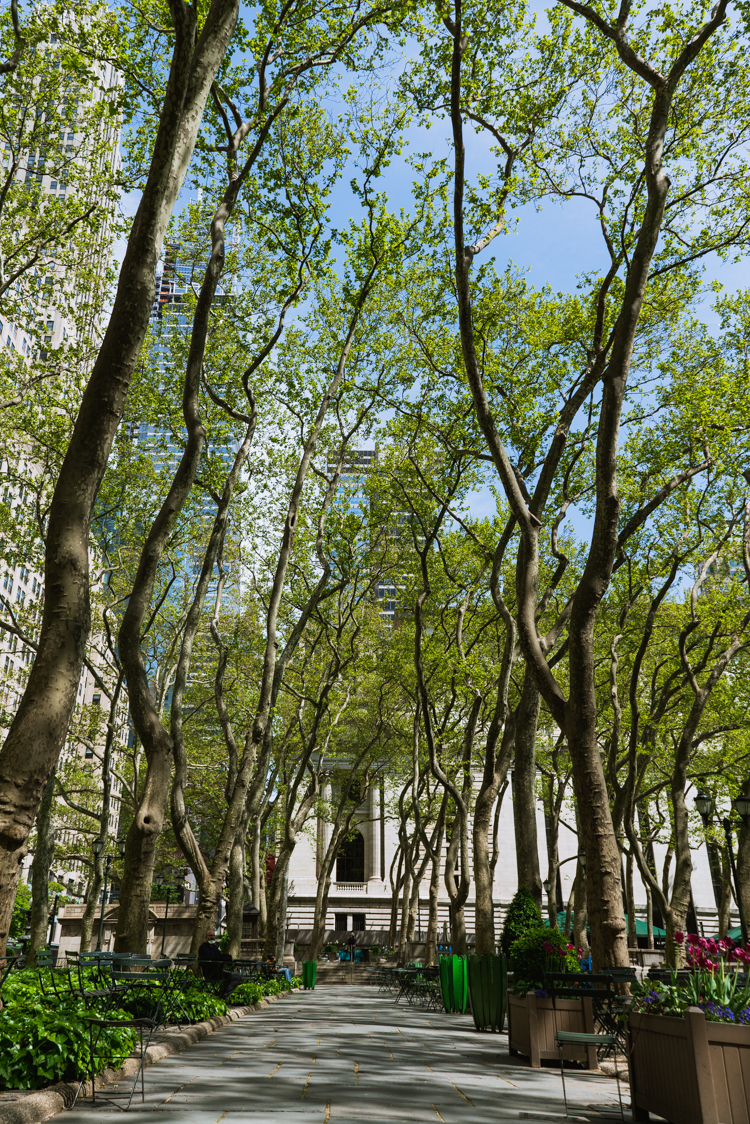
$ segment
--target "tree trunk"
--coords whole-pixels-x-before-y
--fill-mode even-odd
[[[408,910],[411,888],[411,876],[408,869],[404,872],[403,889],[400,910],[400,923],[398,933],[397,964],[402,967],[405,965],[407,954],[408,956],[407,939]]]
[[[159,834],[149,830],[149,814],[145,809],[146,820],[143,831],[134,817],[126,838],[126,850],[123,863],[123,873],[114,946],[114,951],[146,954],[148,950],[149,909]],[[169,780],[168,775],[163,779],[162,816],[166,806]],[[141,814],[144,807],[143,801],[137,811]]]
[[[283,964],[285,945],[287,922],[287,912],[289,881],[289,862],[287,862],[284,872],[279,903],[278,920],[277,927],[276,960],[279,965]]]
[[[325,920],[327,915],[328,901],[331,883],[331,868],[324,873],[322,871],[317,884],[315,911],[311,940],[308,956],[309,960],[317,960],[319,955],[325,930]]]
[[[573,940],[576,950],[580,949],[581,956],[585,957],[590,954],[589,943],[587,933],[587,877],[588,871],[579,862],[576,874],[573,893]]]
[[[13,851],[8,851],[0,847],[0,887],[4,888],[0,896],[0,955],[4,955],[9,934],[15,903],[15,899],[23,861],[28,851],[24,845]]]
[[[653,896],[650,886],[646,885],[647,913],[647,949],[654,950],[654,925]]]
[[[148,917],[155,860],[169,795],[171,767],[171,744],[168,733],[160,724],[161,736],[157,735],[159,746],[157,752],[147,750],[144,743],[144,751],[149,759],[143,792],[127,835],[114,947],[116,952],[146,953],[148,940]]]
[[[279,937],[280,909],[283,892],[285,873],[295,845],[285,843],[281,845],[274,869],[270,890],[268,905],[268,914],[264,947],[264,957],[276,957]]]
[[[730,914],[732,898],[731,879],[731,873],[726,846],[720,849],[721,857],[721,877],[722,883],[718,922],[719,937],[726,937],[730,923]]]
[[[444,825],[440,830],[435,845],[435,854],[432,861],[432,865],[429,890],[429,899],[428,920],[424,960],[425,966],[431,965],[436,962],[438,937],[438,913],[440,878],[440,869],[444,835]]]
[[[401,890],[403,870],[403,849],[399,844],[398,853],[398,862],[395,881],[392,885],[391,906],[391,912],[389,930],[389,946],[392,950],[396,947],[397,933],[399,895]]]
[[[635,911],[634,866],[632,851],[626,855],[626,885],[628,928],[628,947],[635,949],[638,947],[637,936],[637,921]]]
[[[745,918],[750,920],[750,824],[743,823],[739,831],[737,857],[737,873]],[[750,797],[750,777],[742,784],[741,795]]]
[[[256,817],[251,839],[250,859],[251,875],[251,891],[253,903],[259,911],[258,924],[259,939],[264,940],[267,920],[266,879],[265,865],[261,865],[260,852],[261,828],[261,814],[259,813]]]
[[[564,927],[564,935],[568,941],[570,940],[572,929],[573,906],[575,895],[575,890],[577,882],[577,873],[576,873],[566,907]]]
[[[542,905],[542,883],[539,866],[537,825],[536,776],[536,737],[541,698],[531,670],[527,665],[524,676],[522,692],[517,711],[515,738],[515,763],[513,778],[514,821],[518,886],[527,887],[541,911]]]
[[[175,38],[170,70],[147,179],[127,246],[109,323],[83,397],[49,508],[45,561],[45,599],[38,648],[26,688],[0,756],[0,849],[11,851],[23,846],[32,825],[43,790],[64,745],[76,696],[90,625],[89,560],[91,515],[145,336],[153,300],[156,265],[170,215],[181,190],[213,79],[234,30],[239,6],[237,0],[214,0],[198,37],[195,10],[186,4],[172,9]],[[16,864],[0,861],[0,919],[12,909],[16,883],[4,879],[18,870]],[[7,938],[0,922],[0,954]]]
[[[103,887],[105,857],[103,853],[98,855],[93,855],[92,864],[92,874],[88,889],[85,908],[81,923],[81,933],[79,948],[80,952],[87,952],[92,950],[94,926],[97,913],[98,900]]]
[[[49,870],[54,858],[55,836],[52,819],[55,791],[55,775],[53,771],[45,787],[36,820],[37,834],[36,846],[31,869],[32,881],[30,936],[26,959],[27,966],[36,964],[36,950],[46,947],[49,922]]]
[[[231,854],[228,875],[228,895],[227,918],[228,930],[230,939],[228,953],[233,959],[240,958],[243,921],[243,909],[245,898],[245,853],[246,821],[244,821],[241,830],[235,839]]]
[[[547,882],[549,886],[547,908],[550,927],[558,927],[558,914],[561,908],[562,902],[558,902],[557,893],[559,874],[559,814],[554,797],[554,781],[551,775],[545,785],[546,812],[548,825],[547,832],[547,863],[548,867]]]

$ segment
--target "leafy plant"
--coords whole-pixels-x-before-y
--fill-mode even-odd
[[[555,970],[567,972],[580,972],[580,967],[574,946],[556,929],[540,926],[528,931],[511,945],[508,961],[509,970],[513,973],[513,994],[524,995],[527,991],[543,989],[545,973]]]
[[[697,1007],[703,1010],[707,1020],[732,1023],[750,1024],[750,980],[740,986],[738,974],[726,971],[723,961],[716,969],[698,968],[691,972],[687,980],[679,983],[676,972],[672,973],[671,984],[648,980],[641,985],[631,985],[631,990],[635,997],[632,1010],[680,1018],[688,1007]]]
[[[28,925],[29,911],[31,904],[31,887],[22,881],[18,884],[9,934],[11,938],[21,936],[25,931]]]
[[[89,1026],[83,1017],[93,1013],[79,1000],[55,1002],[38,998],[33,1005],[7,1005],[0,1013],[0,1084],[6,1088],[35,1089],[52,1082],[80,1079],[90,1071]],[[124,1060],[135,1048],[137,1031],[127,1028],[103,1028],[96,1047],[96,1067],[98,1071]]]
[[[263,981],[249,981],[238,986],[232,993],[230,999],[231,1003],[235,1005],[250,1005],[258,1002],[266,996],[278,994],[300,987],[302,982],[301,977],[293,977],[291,982],[282,977]]]
[[[535,929],[542,925],[542,917],[541,912],[528,888],[521,886],[516,892],[512,899],[505,917],[500,943],[502,951],[507,957],[510,951],[511,945],[531,929]]]

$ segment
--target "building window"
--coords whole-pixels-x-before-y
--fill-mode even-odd
[[[344,842],[338,851],[336,878],[337,882],[364,883],[365,851],[364,839],[361,832],[357,832]]]
[[[344,932],[348,931],[348,915],[341,913],[335,913],[335,930],[339,932]]]
[[[366,914],[352,914],[352,932],[364,932],[366,929]]]

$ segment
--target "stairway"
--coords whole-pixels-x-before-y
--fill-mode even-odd
[[[371,976],[367,965],[354,963],[353,969],[351,963],[332,963],[318,962],[317,970],[316,985],[365,985]]]

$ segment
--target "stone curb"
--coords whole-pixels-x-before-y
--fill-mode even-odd
[[[16,1100],[0,1105],[0,1124],[40,1124],[72,1106],[78,1089],[78,1082],[60,1082],[45,1089],[23,1095]],[[164,1058],[181,1052],[232,1022],[247,1016],[299,989],[266,997],[257,1004],[234,1008],[225,1016],[217,1016],[190,1026],[149,1047],[146,1052],[144,1068],[151,1066]],[[137,1056],[128,1057],[120,1069],[106,1069],[95,1077],[95,1086],[98,1090],[137,1073],[139,1061]],[[78,1102],[92,1094],[92,1082],[86,1081],[82,1087]]]

